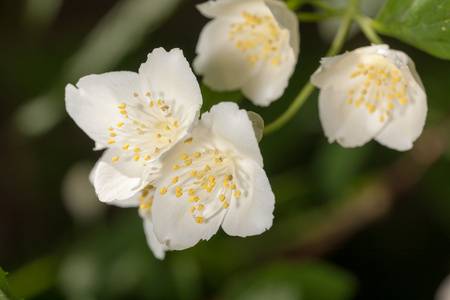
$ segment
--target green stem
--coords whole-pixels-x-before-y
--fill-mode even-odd
[[[307,99],[314,90],[314,86],[308,81],[304,86],[298,95],[291,104],[285,112],[273,122],[265,127],[263,133],[265,134],[269,134],[277,130],[286,124],[297,112],[302,106]],[[333,56],[339,53],[343,46],[345,41],[351,24],[354,16],[357,13],[358,9],[359,0],[351,0],[344,16],[341,24],[331,46],[326,55],[327,56]]]
[[[364,15],[357,13],[359,14],[355,14],[354,18],[355,20],[358,24],[364,34],[369,41],[374,44],[383,44],[383,42],[374,29],[372,25],[373,24],[373,20]]]
[[[297,13],[297,16],[300,22],[314,22],[323,20],[335,16],[334,14],[330,14],[312,13]]]

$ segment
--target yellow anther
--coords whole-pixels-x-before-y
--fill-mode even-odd
[[[352,94],[355,92],[351,89],[347,91],[347,94]]]
[[[136,93],[133,94],[134,97],[138,97],[139,95]]]
[[[229,182],[228,181],[224,181],[223,184],[224,187],[228,187],[229,186]]]
[[[192,214],[195,210],[196,209],[195,206],[192,206],[190,210],[190,211]]]
[[[199,211],[203,210],[204,206],[203,204],[199,204],[197,208],[198,212]]]
[[[210,187],[206,187],[205,189],[207,193],[210,193],[212,190],[212,188]]]
[[[215,163],[219,163],[223,161],[223,158],[222,157],[218,157],[216,158],[215,159]]]
[[[400,98],[400,93],[398,92],[396,92],[395,95],[396,98]]]
[[[214,187],[216,184],[216,182],[211,182],[208,184],[212,187]]]
[[[273,58],[270,62],[271,66],[275,66],[280,62],[281,58],[278,54],[277,56]]]
[[[203,224],[204,222],[204,217],[199,217],[201,216],[197,217],[196,216],[195,221],[199,224]]]
[[[163,102],[159,99],[157,102],[158,106],[161,106]]]
[[[207,189],[205,188],[209,185],[205,182],[203,182],[200,184],[200,188],[205,189]]]
[[[195,152],[193,156],[196,158],[197,158],[201,157],[201,153],[200,152],[196,152],[196,154]]]
[[[377,93],[374,94],[374,99],[377,100],[379,99],[379,94]]]
[[[353,100],[353,98],[351,98],[347,100],[348,105],[349,104],[352,104]]]
[[[392,92],[393,91],[394,93],[395,89],[395,86],[391,86],[390,88]]]
[[[179,156],[182,160],[187,160],[189,158],[187,154],[184,153]]]
[[[393,98],[394,98],[392,94],[388,94],[387,96],[389,100],[393,100]]]
[[[177,119],[176,122],[175,120],[173,124],[176,129],[178,126],[178,124]]]
[[[156,137],[159,138],[163,137],[161,135],[161,134],[158,133]]]
[[[401,93],[400,94],[403,96],[405,96],[405,94],[406,94],[404,90],[403,90],[399,92]]]
[[[119,158],[119,156],[114,157],[112,158],[112,162],[117,162]]]
[[[236,185],[235,184],[231,184],[230,187],[231,191],[232,190],[236,189]]]
[[[226,199],[226,196],[223,194],[221,194],[219,198],[221,203],[222,202]]]
[[[191,177],[195,177],[197,175],[197,171],[192,171],[190,174]]]
[[[359,107],[364,101],[364,99],[365,98],[361,97],[356,101],[355,106],[355,107]]]
[[[384,117],[381,115],[379,119],[381,123],[382,122],[384,121]]]
[[[125,109],[126,107],[126,103],[123,103],[117,106],[119,109]]]
[[[139,149],[141,148],[137,147],[132,150],[135,152],[137,152],[141,150]]]
[[[117,141],[111,140],[106,143],[111,144],[112,144],[116,142]]]
[[[129,144],[127,144],[122,147],[123,150],[127,150],[129,148]]]
[[[178,181],[178,177],[176,176],[174,177],[173,177],[171,181],[173,182],[171,183],[177,183]]]
[[[392,74],[394,75],[397,75],[398,73],[398,71],[396,70],[392,70]]]
[[[187,144],[192,142],[193,138],[191,137],[187,139],[183,142]]]
[[[150,101],[149,106],[151,109],[154,105],[153,101]]]
[[[403,97],[403,98],[400,99],[401,103],[403,104],[407,104],[407,99]]]
[[[157,147],[155,147],[155,152],[154,153],[156,154],[161,150]]]
[[[110,133],[110,137],[115,137],[116,135],[116,133],[112,132]]]
[[[178,199],[180,197],[184,194],[182,192],[178,192],[178,190],[175,194]]]
[[[381,80],[379,79],[376,80],[376,85],[379,85],[377,86],[381,85]]]
[[[144,130],[143,132],[140,128],[136,128],[136,132],[137,131],[139,135],[144,135]]]
[[[359,68],[363,68],[364,66],[364,64],[363,63],[359,63],[358,66]]]
[[[376,74],[370,73],[368,77],[370,78],[368,79],[372,79],[376,76],[374,75]]]
[[[214,155],[218,155],[219,154],[219,150],[216,148],[213,153]]]
[[[199,196],[193,196],[189,198],[189,202],[193,203],[198,201],[200,198]]]
[[[167,192],[167,188],[165,187],[164,187],[160,190],[160,194],[163,195]]]
[[[173,170],[177,170],[181,167],[178,165],[174,165],[173,168]]]
[[[241,195],[241,191],[240,190],[236,190],[234,193],[234,197],[237,198]]]
[[[229,203],[228,202],[224,202],[223,204],[223,208],[226,209],[229,207]]]
[[[166,125],[165,130],[169,131],[171,129],[169,128],[171,127],[167,126]]]
[[[210,170],[211,170],[210,166],[208,165],[206,165],[204,171],[206,172]]]
[[[182,188],[180,187],[176,187],[175,190],[177,192],[182,192]]]
[[[187,166],[188,166],[192,163],[192,159],[187,159],[189,160],[184,161],[184,165]]]
[[[378,68],[377,71],[377,73],[381,74],[382,72],[383,74],[383,70],[380,68]]]
[[[121,112],[119,113],[126,115],[127,113],[127,111],[123,109],[119,111]]]
[[[151,156],[150,155],[146,155],[144,159],[146,160],[150,160],[151,158]]]
[[[215,180],[215,176],[214,175],[210,175],[208,179],[210,182],[214,182]]]
[[[111,131],[113,130],[113,127],[111,126],[107,129]]]
[[[152,96],[151,95],[150,92],[147,92],[146,95],[148,97]]]
[[[188,191],[188,195],[192,195],[191,196],[195,194],[195,189],[189,189]]]
[[[140,154],[136,154],[134,157],[134,161],[138,161],[140,157]]]
[[[367,90],[363,89],[361,92],[362,95],[365,95],[367,92]]]
[[[394,104],[391,102],[389,102],[388,105],[388,109],[391,110],[394,108]]]
[[[368,69],[371,71],[374,70],[374,66],[372,65],[370,66],[369,67]]]
[[[371,84],[369,83],[371,82],[367,81],[363,84],[367,87]]]
[[[124,122],[120,122],[118,123],[117,124],[117,125],[119,128],[123,126],[124,124]]]
[[[349,76],[352,78],[353,78],[361,74],[361,73],[362,72],[358,71],[353,73]]]

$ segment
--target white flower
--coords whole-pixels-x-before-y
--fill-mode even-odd
[[[107,148],[91,174],[91,180],[101,201],[109,202],[128,199],[149,184],[149,175],[157,169],[159,157],[186,135],[191,130],[197,121],[202,100],[198,83],[180,49],[173,49],[169,53],[160,47],[149,54],[147,62],[140,66],[139,73],[129,72],[114,72],[97,75],[91,75],[81,78],[76,87],[70,84],[66,86],[66,109],[79,127],[96,142],[96,149]]]
[[[415,69],[413,61],[403,52],[392,50],[386,45],[379,45],[360,48],[344,54],[321,60],[321,66],[311,77],[311,82],[321,89],[319,96],[319,110],[321,123],[329,142],[337,141],[341,145],[345,147],[354,147],[363,145],[373,138],[381,144],[393,149],[404,151],[412,148],[412,143],[420,136],[425,122],[427,111],[426,95],[421,81]]]
[[[271,227],[273,218],[274,198],[267,176],[264,171],[262,158],[251,122],[246,111],[238,109],[235,103],[221,103],[212,107],[210,112],[204,114],[190,137],[175,146],[162,161],[163,167],[161,174],[153,183],[158,189],[151,202],[151,212],[154,232],[160,243],[172,250],[180,250],[193,246],[201,239],[208,240],[221,226],[227,234],[242,237],[259,234]]]
[[[198,55],[193,62],[194,70],[199,74],[204,75],[203,82],[214,89],[222,91],[241,89],[244,95],[257,105],[267,106],[282,95],[294,70],[299,50],[299,37],[298,20],[295,14],[286,7],[285,3],[277,0],[218,0],[204,3],[197,6],[201,13],[208,18],[214,18],[202,29],[196,51]]]

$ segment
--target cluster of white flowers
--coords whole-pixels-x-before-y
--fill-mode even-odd
[[[149,54],[147,62],[141,65],[139,73],[125,72],[115,72],[84,77],[77,83],[77,87],[70,85],[66,86],[66,107],[69,114],[75,121],[96,143],[96,149],[107,149],[91,173],[91,180],[101,201],[121,206],[139,206],[140,215],[144,218],[144,226],[148,242],[156,257],[163,259],[166,250],[180,250],[193,246],[201,239],[209,239],[221,226],[226,233],[242,237],[259,234],[271,227],[274,207],[274,197],[266,174],[263,169],[263,161],[253,127],[246,111],[240,110],[235,103],[224,102],[215,106],[198,120],[202,99],[198,83],[181,51],[177,49],[167,52],[160,48]]]
[[[244,237],[259,234],[271,227],[275,200],[266,174],[254,129],[248,113],[233,103],[223,102],[214,106],[200,117],[202,98],[198,82],[181,50],[175,49],[168,52],[161,48],[150,53],[146,62],[141,65],[139,72],[114,72],[83,77],[75,86],[69,84],[66,88],[66,107],[69,114],[96,144],[95,150],[106,149],[91,173],[90,178],[101,201],[124,207],[136,206],[143,220],[148,243],[157,258],[163,259],[167,250],[180,250],[193,246],[201,240],[208,240],[221,227],[229,235]],[[424,88],[410,58],[402,52],[391,50],[385,45],[361,48],[335,57],[322,59],[321,66],[311,77],[311,82],[321,89],[319,97],[320,119],[329,142],[336,141],[346,147],[360,146],[373,138],[382,144],[398,150],[408,150],[421,132],[425,121],[427,106]],[[267,106],[282,95],[295,68],[299,51],[298,17],[279,0],[216,0],[197,6],[201,13],[212,19],[201,32],[193,67],[208,86],[218,90],[240,89],[255,105]]]

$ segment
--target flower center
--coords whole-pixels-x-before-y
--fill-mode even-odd
[[[135,105],[123,103],[117,106],[120,112],[123,117],[123,121],[118,123],[114,126],[107,128],[110,132],[109,136],[114,139],[109,140],[107,144],[113,144],[117,142],[122,143],[122,148],[124,152],[123,156],[133,155],[134,162],[142,161],[143,166],[146,166],[146,162],[152,159],[152,156],[176,140],[178,123],[170,111],[170,107],[159,99],[155,102],[151,97],[150,93],[146,94],[147,101],[142,100],[138,94],[134,92]],[[111,159],[114,162],[118,161],[119,155]]]
[[[196,145],[193,147],[188,147],[189,151],[180,155],[178,159],[179,163],[172,166],[174,174],[169,185],[160,189],[159,193],[164,196],[168,191],[172,189],[176,197],[192,203],[190,210],[194,220],[200,224],[204,223],[208,218],[213,216],[223,209],[227,209],[232,201],[241,195],[238,185],[235,173],[235,168],[233,159],[225,153],[221,153],[218,149],[212,149],[203,145]],[[184,141],[185,144],[191,144],[194,138],[190,138]]]
[[[271,66],[275,66],[279,64],[281,60],[280,51],[280,46],[287,35],[287,31],[280,28],[274,18],[269,15],[259,16],[250,14],[244,11],[242,14],[245,22],[231,24],[231,29],[229,32],[229,41],[235,41],[235,47],[246,55],[246,59],[249,65],[252,66],[258,61],[263,60],[269,60]]]
[[[389,117],[391,111],[398,105],[406,105],[408,102],[406,91],[408,85],[401,76],[401,71],[385,57],[377,55],[367,64],[359,63],[355,72],[350,75],[351,80],[357,80],[353,89],[349,89],[347,93],[349,96],[347,103],[356,107],[364,105],[368,111],[372,114],[378,109],[380,113],[380,122],[385,121],[385,116]]]

